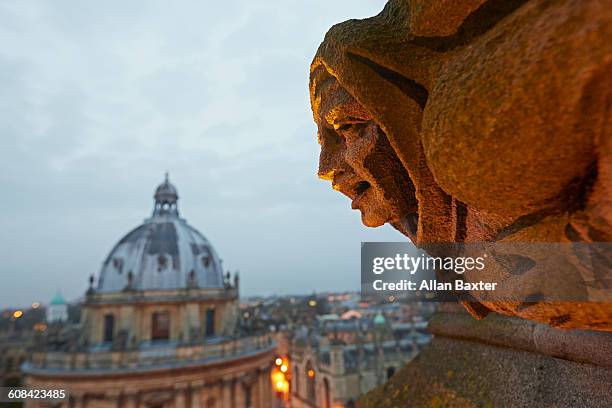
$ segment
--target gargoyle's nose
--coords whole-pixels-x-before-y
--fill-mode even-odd
[[[329,181],[333,181],[334,174],[335,172],[334,168],[330,165],[329,161],[324,158],[322,153],[320,156],[319,162],[319,166],[317,174],[319,178],[325,180]]]
[[[336,141],[337,135],[326,129],[324,129],[319,132],[319,138],[321,149],[319,159],[319,165],[317,173],[318,177],[324,180],[333,181],[334,175],[340,170],[340,164],[342,160],[340,148],[338,141]]]

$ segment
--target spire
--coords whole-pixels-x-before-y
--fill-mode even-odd
[[[176,188],[169,182],[169,174],[166,170],[164,182],[157,187],[154,195],[155,203],[154,211],[153,215],[178,215],[178,210],[177,206],[178,194]]]

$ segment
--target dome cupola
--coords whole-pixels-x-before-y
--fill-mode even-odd
[[[177,200],[178,202],[178,194],[175,186],[170,183],[168,172],[166,172],[164,182],[157,187],[154,196],[155,202],[154,215],[164,215],[162,214],[178,215]]]

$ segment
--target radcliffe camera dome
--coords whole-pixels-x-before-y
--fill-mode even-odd
[[[178,196],[177,189],[169,182],[167,174],[165,181],[157,187],[154,195],[155,203],[152,217],[123,237],[110,252],[103,264],[98,281],[97,292],[117,292],[125,289],[142,290],[158,290],[177,289],[196,286],[202,288],[222,288],[224,284],[222,266],[220,260],[211,244],[202,234],[179,217],[177,204]]]
[[[42,339],[40,346],[21,367],[31,380],[47,384],[51,381],[71,391],[70,404],[85,408],[119,406],[165,407],[236,406],[235,401],[243,401],[242,407],[271,408],[270,363],[274,357],[276,344],[268,334],[256,335],[240,322],[238,273],[223,275],[221,262],[209,241],[178,215],[178,192],[166,176],[165,180],[155,190],[153,215],[122,238],[112,249],[102,265],[97,285],[94,276],[90,276],[89,287],[80,306],[80,326],[74,327],[56,326],[63,331],[50,330]],[[48,322],[67,321],[67,305],[53,305],[64,301],[59,298],[48,306]],[[186,385],[183,389],[171,385],[178,383]]]

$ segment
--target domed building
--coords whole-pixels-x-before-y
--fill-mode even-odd
[[[270,372],[275,344],[268,336],[249,336],[241,332],[238,315],[238,276],[224,275],[220,258],[209,241],[179,215],[177,204],[179,194],[166,175],[165,181],[157,187],[154,195],[155,203],[152,216],[119,240],[104,261],[97,280],[92,276],[82,305],[80,337],[58,350],[45,350],[34,353],[32,360],[24,365],[27,386],[33,388],[63,388],[69,390],[69,398],[61,403],[61,407],[165,408],[204,407],[227,408],[245,407],[262,408],[271,406]]]
[[[47,307],[46,312],[46,319],[48,323],[63,322],[68,319],[68,307],[66,302],[60,292],[57,292]]]

